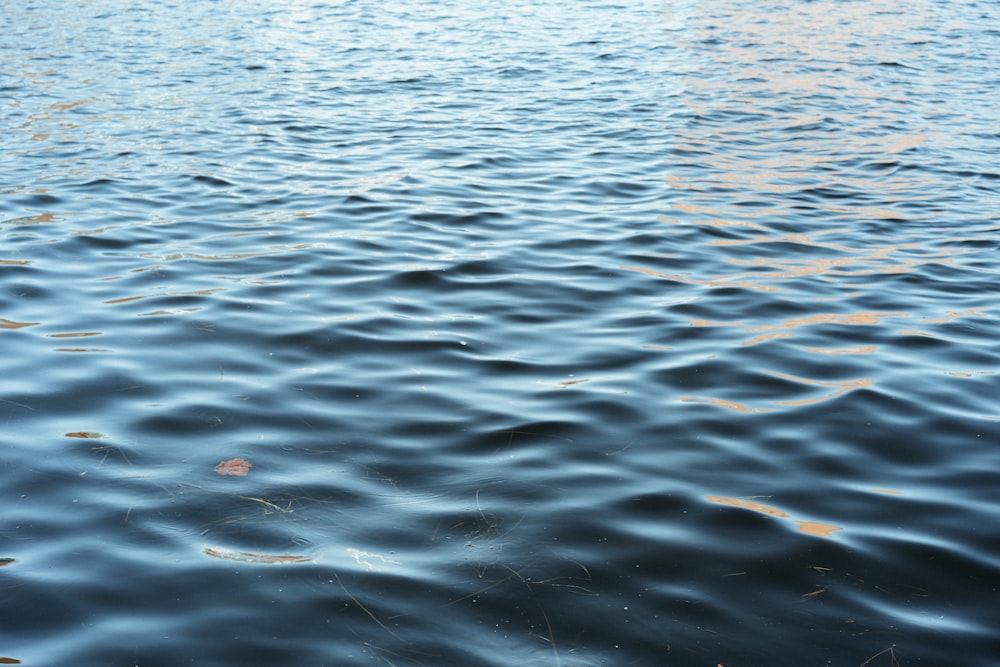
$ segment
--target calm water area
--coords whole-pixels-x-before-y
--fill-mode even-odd
[[[705,0],[329,0],[0,0],[0,663],[52,667],[418,666],[1000,666],[1000,3],[990,0]]]

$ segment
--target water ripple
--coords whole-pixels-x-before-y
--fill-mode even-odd
[[[86,664],[690,665],[988,663],[996,656],[992,601],[1000,566],[995,539],[1000,437],[997,283],[997,11],[982,3],[715,2],[445,3],[200,3],[64,4],[42,1],[0,14],[8,124],[0,159],[0,361],[4,519],[0,520],[1,598],[11,615],[0,662]],[[244,474],[220,476],[215,466],[237,458]]]

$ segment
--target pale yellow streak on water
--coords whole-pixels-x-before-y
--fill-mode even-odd
[[[740,403],[716,398],[692,396],[682,396],[675,399],[682,402],[694,402],[706,404],[724,408],[739,412],[748,413],[761,413],[770,411],[766,408],[758,408],[750,407]]]
[[[870,325],[880,324],[884,319],[909,317],[909,313],[892,311],[865,311],[856,313],[820,313],[806,317],[785,319],[780,325],[765,325],[752,327],[748,330],[752,332],[794,329],[801,327],[822,324]]]
[[[706,496],[707,501],[753,511],[770,516],[781,518],[791,518],[788,513],[775,507],[754,501],[721,496]],[[805,534],[822,537],[829,537],[835,532],[843,529],[839,526],[812,521],[796,521],[798,529]]]
[[[983,318],[987,317],[986,313],[989,312],[987,308],[976,308],[959,311],[947,311],[945,316],[937,318],[924,318],[924,321],[930,323],[946,323],[958,318],[973,317]]]
[[[738,342],[740,346],[750,346],[762,343],[769,340],[791,338],[795,336],[795,334],[787,333],[772,333],[768,334],[761,334],[750,339]]]
[[[816,522],[806,521],[799,521],[797,524],[799,530],[806,534],[823,537],[830,537],[833,532],[843,530],[838,526]]]
[[[727,257],[726,262],[742,266],[773,268],[773,271],[766,273],[754,272],[751,276],[771,279],[792,278],[830,273],[847,276],[908,273],[914,269],[929,263],[953,263],[952,258],[942,258],[938,255],[926,258],[902,261],[891,264],[877,264],[888,259],[891,253],[901,250],[916,248],[915,244],[903,244],[881,248],[867,253],[841,257],[805,259],[795,259],[759,258],[748,260]],[[788,242],[807,244],[827,249],[856,252],[850,248],[828,244],[809,243],[808,237],[800,237],[795,234],[776,238],[726,241],[713,241],[717,245],[745,245],[755,243]],[[744,275],[736,274],[730,278],[744,277]],[[859,265],[865,268],[851,268]]]
[[[689,322],[692,326],[701,327],[717,327],[738,326],[742,326],[742,322],[738,321],[716,321],[712,320],[690,319]]]
[[[816,242],[813,237],[831,234],[838,234],[849,233],[850,229],[838,228],[807,234],[798,234],[792,233],[746,239],[714,240],[711,245],[726,246],[745,245],[762,243],[781,242],[795,243],[850,252],[857,252],[857,249],[837,244]]]
[[[855,380],[839,381],[824,381],[798,377],[772,371],[767,371],[769,375],[811,386],[834,389],[832,393],[816,398],[791,401],[775,401],[779,405],[797,406],[822,402],[836,397],[853,390],[870,387],[874,378],[860,378]]]

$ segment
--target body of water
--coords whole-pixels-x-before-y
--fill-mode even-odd
[[[445,665],[522,666],[1000,665],[1000,215],[1000,4],[970,0],[598,1],[194,1],[0,0],[0,661],[39,666]]]

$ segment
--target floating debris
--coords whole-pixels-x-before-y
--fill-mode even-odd
[[[226,560],[248,563],[261,564],[285,564],[311,562],[313,558],[308,556],[296,555],[278,555],[239,551],[210,547],[204,549],[204,553],[210,556],[221,559]]]
[[[246,476],[253,464],[242,458],[234,458],[227,461],[222,461],[215,466],[214,471],[218,474],[224,476]]]

